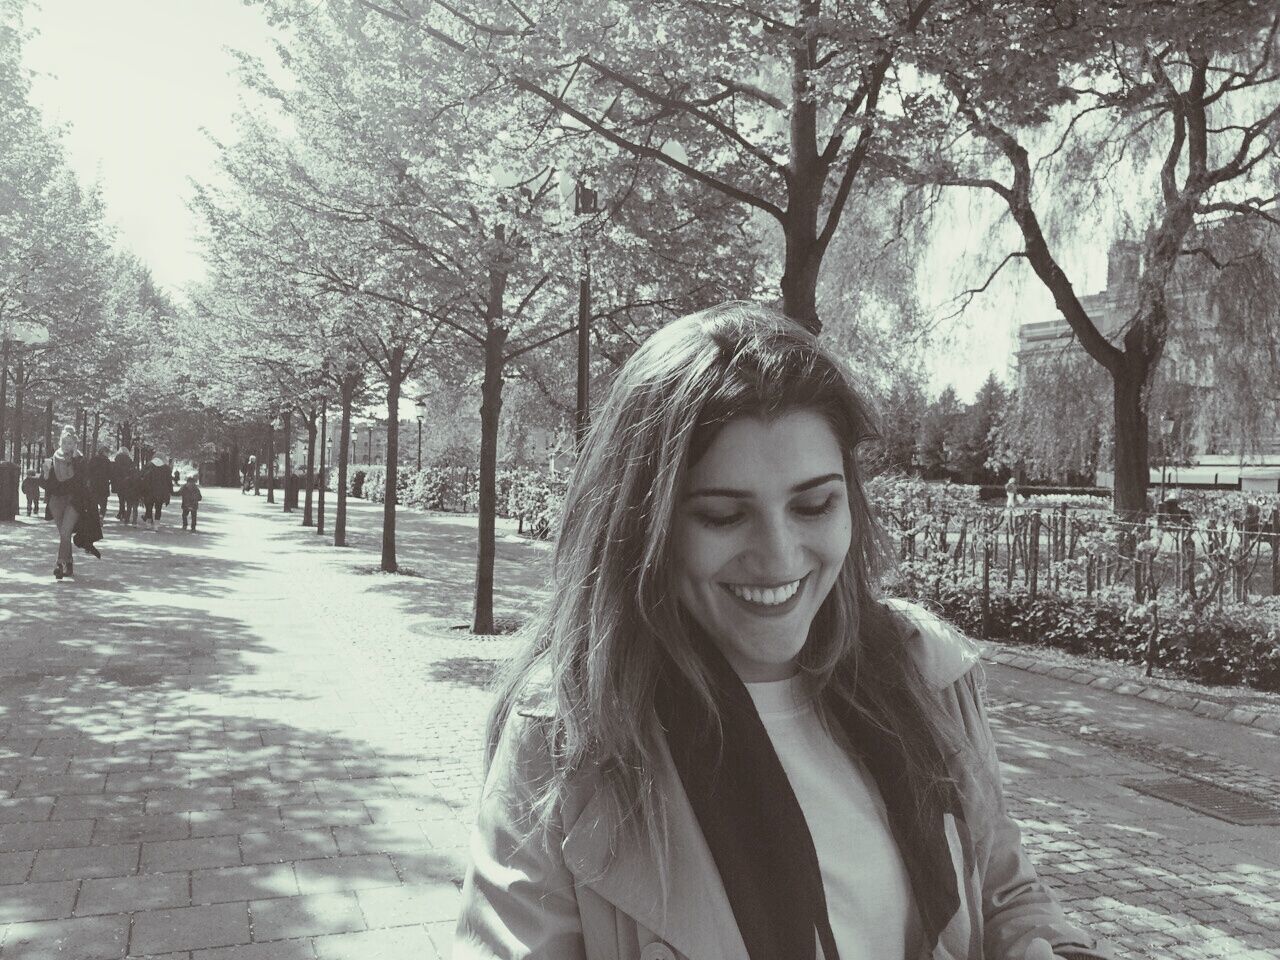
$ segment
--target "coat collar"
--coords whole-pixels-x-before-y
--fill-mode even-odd
[[[593,776],[583,781],[581,795],[588,798],[577,816],[567,823],[563,849],[564,861],[578,883],[586,886],[683,955],[698,960],[742,960],[747,952],[716,866],[687,797],[664,739],[660,737],[658,763],[654,773],[654,792],[665,799],[669,834],[666,911],[661,896],[662,877],[646,844],[617,828],[616,816]],[[918,960],[964,960],[973,954],[973,938],[980,925],[975,923],[966,863],[973,864],[967,825],[949,814],[945,817],[947,838],[961,893],[961,905],[930,953],[922,955]],[[614,850],[609,847],[609,836],[616,837]]]
[[[631,834],[617,829],[616,816],[603,791],[591,789],[579,816],[567,828],[563,849],[566,864],[577,879],[683,955],[700,960],[739,960],[747,954],[716,866],[677,773],[664,738],[658,737],[659,762],[654,773],[654,793],[664,799],[669,830],[666,905],[662,901],[662,877],[646,844]],[[615,836],[615,849],[609,850],[609,836]]]

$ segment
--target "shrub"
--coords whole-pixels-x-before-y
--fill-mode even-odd
[[[367,499],[376,503],[385,502],[385,485],[386,479],[385,468],[380,466],[374,466],[369,468],[364,480],[364,491]]]
[[[1181,676],[1204,683],[1246,685],[1263,690],[1280,692],[1280,601],[1272,600],[1261,603],[1232,605],[1196,612],[1190,607],[1161,609],[1155,664]],[[1153,623],[1153,605],[1136,606],[1114,598],[1092,599],[1059,595],[1031,598],[1026,592],[993,593],[990,600],[989,638],[1011,643],[1052,647],[1081,655],[1095,656],[1135,664],[1145,663]],[[927,598],[940,606],[947,617],[970,633],[978,636],[982,630],[981,591],[961,585],[943,584]]]
[[[349,495],[356,498],[363,498],[366,473],[365,469],[356,469],[352,475],[349,482]]]

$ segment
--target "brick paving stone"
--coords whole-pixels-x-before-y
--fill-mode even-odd
[[[346,802],[322,804],[281,804],[280,809],[281,820],[289,827],[318,826],[316,827],[373,823],[370,815],[363,802],[356,800]]]
[[[398,885],[400,881],[394,865],[386,854],[343,856],[325,859],[300,861],[294,864],[300,892],[304,894],[335,892],[387,885]]]
[[[181,873],[156,873],[131,876],[84,880],[74,909],[77,916],[84,916],[186,906],[190,903],[188,875]]]
[[[300,892],[292,863],[271,863],[198,870],[194,870],[191,875],[191,890],[193,903],[207,903],[261,899],[271,897],[297,896]]]
[[[120,818],[101,818],[96,822],[91,842],[95,844],[125,842],[148,842],[187,839],[190,833],[190,825],[185,814],[155,814]]]
[[[93,820],[63,821],[41,821],[0,824],[0,851],[13,851],[65,847],[77,847],[86,845],[90,842],[94,825]]]
[[[53,810],[55,798],[51,797],[0,798],[0,824],[31,821],[48,819]]]
[[[240,851],[236,836],[218,836],[201,838],[151,842],[142,844],[142,868],[143,872],[185,870],[237,865],[241,863]]]
[[[406,820],[389,823],[377,823],[369,825],[334,827],[333,833],[340,851],[344,855],[398,851],[417,852],[426,852],[431,846],[424,831],[425,822],[416,820]]]
[[[366,960],[375,956],[381,960],[425,960],[436,957],[436,949],[424,926],[414,926],[314,938],[314,944],[319,960]]]
[[[284,830],[256,833],[247,833],[240,836],[240,844],[244,863],[263,863],[310,859],[337,855],[338,851],[332,832],[320,829],[303,829],[299,830]]]
[[[233,792],[231,787],[200,787],[157,790],[146,793],[145,810],[146,814],[157,814],[228,809],[234,806]]]
[[[6,888],[0,888],[0,924],[63,918],[71,916],[78,883],[73,880],[63,881],[23,883]]]
[[[284,825],[280,817],[278,808],[274,806],[191,812],[188,816],[192,836],[196,837],[268,832],[282,829]]]
[[[254,900],[249,905],[253,920],[254,940],[259,941],[284,939],[364,930],[366,925],[354,892],[342,892],[274,899]]]
[[[105,775],[65,775],[61,776],[32,777],[23,779],[14,793],[18,796],[43,796],[97,794],[104,792],[107,779]]]
[[[311,938],[298,938],[300,939],[277,940],[266,943],[259,943],[207,950],[196,950],[191,955],[191,960],[317,960]],[[370,956],[369,960],[379,960]]]
[[[80,879],[98,877],[111,877],[131,875],[137,872],[139,844],[125,844],[41,850],[37,855],[31,876],[33,880]]]
[[[110,795],[99,794],[95,795],[58,796],[50,820],[70,820],[140,816],[144,814],[144,797],[137,795]]]
[[[405,923],[436,922],[452,921],[457,915],[461,903],[460,891],[452,882],[390,886],[359,890],[357,897],[370,927],[396,926]]]
[[[246,903],[238,903],[203,905],[172,909],[146,911],[136,914],[130,951],[134,953],[159,953],[226,946],[250,942],[249,916]]]
[[[129,937],[129,917],[122,915],[106,917],[79,918],[12,924],[8,927],[4,941],[3,956],[6,960],[91,960],[115,960],[124,956]]]
[[[26,879],[36,855],[36,850],[19,851],[0,854],[0,885],[20,883]]]

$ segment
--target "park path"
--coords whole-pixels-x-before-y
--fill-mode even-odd
[[[472,530],[447,518],[433,525],[429,554],[419,525],[406,521],[401,535],[410,575],[391,577],[376,572],[376,509],[358,503],[352,550],[338,551],[263,501],[227,490],[208,490],[195,536],[167,522],[158,533],[108,523],[103,561],[79,557],[75,582],[51,578],[51,530],[39,521],[7,525],[0,534],[0,886],[0,958],[162,956],[210,960],[434,957],[447,954],[471,803],[479,784],[485,682],[510,642],[469,638],[449,626],[466,621]],[[502,544],[502,575],[509,591],[537,586],[546,547],[512,540]],[[500,597],[500,608],[512,612],[519,592]]]
[[[486,682],[512,643],[452,629],[468,620],[474,529],[471,519],[403,512],[398,530],[402,576],[377,573],[379,507],[352,504],[352,549],[337,550],[262,499],[209,489],[197,536],[166,526],[158,533],[109,525],[103,560],[78,559],[76,582],[53,582],[51,529],[39,520],[0,526],[0,959],[161,957],[191,960],[428,959],[447,955],[472,804],[478,791]],[[1280,788],[1275,735],[1178,713],[1148,702],[992,664],[989,669],[991,715],[1003,755],[1010,807],[1023,824],[1028,850],[1075,917],[1113,937],[1120,957],[1280,957],[1280,826],[1236,826],[1148,796],[1129,785],[1190,770],[1259,796]],[[507,532],[498,543],[498,616],[519,619],[540,590],[548,549]],[[1221,745],[1219,764],[1186,748],[1199,743]]]

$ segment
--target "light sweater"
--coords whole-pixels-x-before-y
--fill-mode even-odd
[[[816,848],[829,918],[841,960],[893,960],[918,956],[922,939],[914,910],[906,868],[890,832],[880,793],[862,764],[851,759],[824,728],[812,703],[804,699],[798,676],[787,680],[746,684],[803,813]]]

